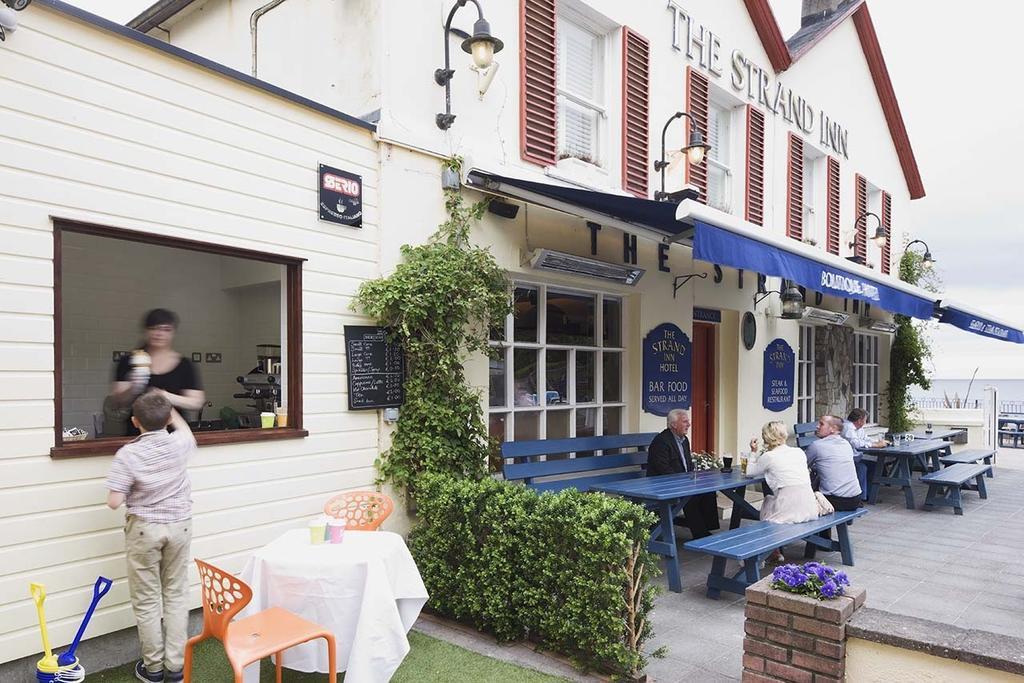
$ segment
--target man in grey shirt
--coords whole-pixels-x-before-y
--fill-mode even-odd
[[[827,415],[819,418],[815,434],[820,438],[805,449],[809,467],[817,473],[820,482],[819,490],[832,504],[837,511],[858,509],[861,503],[861,489],[854,461],[854,451],[849,442],[841,436],[843,420],[835,416]]]

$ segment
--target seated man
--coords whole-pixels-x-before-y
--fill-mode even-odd
[[[648,448],[647,476],[656,476],[693,471],[693,466],[689,441],[686,435],[690,426],[689,414],[685,410],[675,409],[667,414],[667,428],[654,438]],[[710,530],[720,529],[716,493],[708,493],[692,497],[684,506],[682,523],[688,527],[695,540],[710,535]]]
[[[854,510],[861,506],[861,489],[854,461],[854,451],[849,442],[840,435],[844,422],[836,416],[827,415],[819,418],[815,434],[820,438],[805,449],[809,467],[817,473],[819,481],[819,490],[832,504],[837,511]]]
[[[855,452],[855,462],[859,480],[862,490],[862,499],[867,500],[867,483],[869,482],[875,466],[875,462],[866,462],[862,460],[861,451],[866,448],[879,448],[887,445],[886,440],[873,440],[868,438],[864,429],[868,416],[867,412],[860,408],[854,408],[850,412],[846,421],[844,421],[841,433],[842,437],[850,443]]]
[[[843,422],[839,417],[828,415],[819,418],[815,434],[820,438],[805,449],[808,465],[817,475],[818,483],[817,490],[821,492],[837,511],[846,511],[855,510],[862,506],[860,485],[854,460],[854,451],[850,443],[841,436]],[[814,558],[816,547],[809,543],[805,546],[805,558]],[[831,539],[831,529],[820,533],[823,538]]]

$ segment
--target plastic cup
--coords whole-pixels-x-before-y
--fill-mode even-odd
[[[326,539],[326,520],[320,518],[309,521],[310,542],[314,545],[323,544]]]
[[[286,409],[282,408],[276,408],[275,410],[277,427],[287,427],[288,417]]]
[[[328,542],[332,544],[337,544],[342,542],[346,527],[346,521],[342,520],[332,519],[327,522],[327,532]]]
[[[273,428],[275,420],[275,414],[271,412],[262,412],[260,415],[262,428]]]

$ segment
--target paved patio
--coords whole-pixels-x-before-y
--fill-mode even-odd
[[[918,509],[906,510],[901,490],[882,488],[878,504],[869,506],[870,513],[850,527],[857,566],[846,568],[854,584],[867,588],[867,606],[959,626],[1018,636],[1024,628],[1024,564],[1021,560],[1024,547],[1024,450],[1003,448],[999,451],[995,478],[987,479],[989,498],[982,501],[975,492],[964,492],[964,516],[954,516],[952,508],[921,509],[927,488],[915,482],[914,491]],[[744,599],[727,593],[718,602],[704,597],[704,586],[711,559],[680,549],[684,593],[668,593],[663,575],[659,580],[665,591],[657,597],[654,619],[655,636],[649,648],[669,647],[666,659],[652,659],[647,671],[657,682],[739,680],[741,669]],[[793,561],[802,560],[803,546],[790,546],[785,553]],[[818,560],[840,565],[838,554],[819,553]]]

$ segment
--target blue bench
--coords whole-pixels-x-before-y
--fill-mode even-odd
[[[816,421],[807,423],[798,423],[793,426],[798,448],[804,449],[812,443],[818,440],[816,433],[817,425]]]
[[[595,484],[644,477],[647,458],[647,448],[657,432],[601,436],[505,442],[501,444],[501,456],[505,462],[503,472],[506,480],[519,481],[538,491],[559,491],[569,487],[585,491]]]
[[[796,541],[805,541],[811,546],[829,551],[840,551],[843,565],[854,566],[854,558],[847,525],[854,519],[868,513],[865,508],[850,511],[836,512],[811,521],[798,524],[780,524],[769,522],[759,522],[684,543],[686,549],[713,555],[712,567],[707,580],[707,596],[714,599],[718,598],[723,590],[743,595],[747,587],[760,580],[760,562],[776,549]],[[730,559],[742,562],[743,566],[731,578],[725,575],[726,561]],[[833,528],[838,528],[838,541],[827,538],[821,534]]]
[[[987,465],[992,465],[996,451],[992,449],[969,449],[948,455],[940,456],[939,460],[941,464],[948,466],[958,464],[978,464],[980,460]],[[994,475],[992,469],[986,474],[991,479]]]
[[[963,515],[961,489],[966,488],[977,491],[982,499],[987,499],[987,493],[984,481],[986,473],[991,472],[991,465],[959,463],[921,477],[921,481],[928,484],[928,491],[924,506],[926,510],[938,506],[952,506],[956,515]],[[974,484],[966,483],[972,479],[976,480]]]

